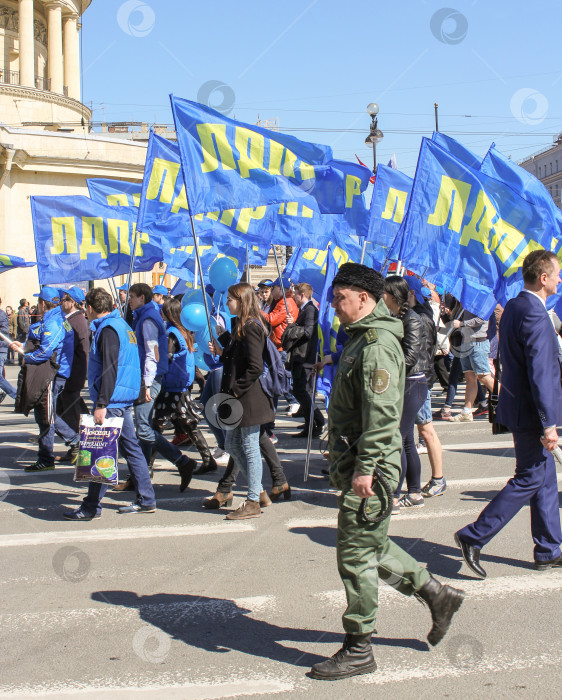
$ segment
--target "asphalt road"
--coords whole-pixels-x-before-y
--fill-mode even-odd
[[[72,481],[72,467],[32,475],[21,468],[33,460],[36,447],[27,440],[38,431],[32,419],[14,414],[10,398],[0,406],[1,465],[4,491],[0,508],[3,532],[0,542],[2,596],[2,637],[0,697],[99,698],[210,698],[272,695],[289,698],[561,698],[559,675],[562,658],[562,571],[535,572],[527,507],[485,548],[482,560],[489,579],[477,581],[462,563],[452,533],[473,519],[513,472],[514,458],[510,436],[492,437],[486,421],[463,424],[437,423],[443,445],[447,493],[427,501],[425,506],[392,518],[390,535],[439,578],[466,590],[466,599],[445,640],[433,650],[425,641],[431,625],[428,610],[384,584],[373,643],[378,672],[334,683],[314,681],[306,675],[311,665],[339,649],[344,595],[335,564],[336,496],[319,470],[326,464],[315,443],[309,481],[302,483],[306,442],[291,438],[299,419],[278,419],[279,452],[294,492],[292,500],[270,506],[259,519],[237,522],[225,521],[226,511],[204,511],[200,502],[214,490],[219,473],[196,479],[183,495],[178,492],[178,476],[170,464],[158,460],[154,480],[158,504],[157,514],[117,515],[116,508],[128,501],[127,493],[108,494],[101,519],[84,523],[67,522],[61,516],[63,506],[78,506],[85,489]],[[430,476],[427,456],[422,456],[424,480]],[[241,488],[233,506],[238,506],[245,491]],[[7,367],[8,377],[15,378],[15,368]]]

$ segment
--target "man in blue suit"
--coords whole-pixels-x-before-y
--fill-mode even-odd
[[[562,538],[556,470],[552,451],[558,444],[557,427],[562,406],[561,374],[556,333],[545,307],[547,297],[556,293],[561,268],[554,253],[538,249],[526,256],[522,268],[524,288],[517,297],[506,304],[499,327],[499,351],[502,367],[502,378],[496,419],[513,433],[516,461],[515,475],[487,506],[475,522],[458,531],[454,536],[466,563],[479,576],[485,579],[486,573],[479,562],[480,551],[526,504],[530,504],[532,537],[535,544],[534,552],[535,568],[541,570],[562,566],[561,546]]]

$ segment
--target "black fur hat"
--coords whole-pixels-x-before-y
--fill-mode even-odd
[[[362,289],[372,294],[378,303],[382,295],[384,286],[384,278],[380,273],[364,265],[350,262],[342,265],[333,280],[332,287],[338,286],[355,287]]]

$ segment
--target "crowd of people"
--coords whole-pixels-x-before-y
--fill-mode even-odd
[[[234,484],[241,470],[247,478],[247,496],[238,508],[228,511],[227,520],[255,518],[274,501],[291,499],[291,488],[276,451],[275,417],[280,397],[288,401],[288,414],[304,419],[294,438],[318,438],[324,433],[326,420],[315,400],[316,375],[330,363],[336,367],[329,404],[327,434],[330,483],[339,490],[338,566],[349,604],[343,618],[346,635],[342,648],[332,658],[312,667],[313,678],[332,680],[375,670],[370,641],[377,608],[378,579],[373,570],[386,580],[396,575],[398,591],[426,602],[434,623],[427,640],[434,646],[444,637],[465,593],[440,583],[388,537],[389,514],[424,506],[426,499],[446,493],[441,445],[433,421],[469,422],[484,414],[513,433],[517,464],[514,476],[474,522],[454,534],[464,561],[479,578],[486,578],[479,552],[525,503],[531,504],[531,528],[535,545],[535,567],[540,570],[562,566],[557,484],[553,456],[562,405],[560,320],[545,308],[547,298],[556,293],[561,268],[554,254],[535,250],[523,262],[524,291],[485,320],[462,308],[457,299],[416,276],[383,275],[355,262],[342,265],[333,281],[331,303],[340,322],[335,353],[318,358],[318,307],[309,283],[292,284],[288,279],[264,280],[255,288],[243,282],[228,287],[225,309],[211,309],[208,348],[196,348],[194,334],[182,324],[182,299],[170,296],[166,287],[137,283],[120,288],[118,300],[101,287],[91,289],[42,287],[34,309],[22,298],[17,312],[0,310],[0,364],[21,363],[17,389],[0,372],[1,391],[15,399],[15,410],[27,415],[32,409],[39,429],[37,459],[25,468],[26,472],[52,471],[58,462],[75,464],[80,452],[80,416],[90,410],[81,395],[87,383],[95,423],[102,426],[107,417],[123,418],[118,450],[130,473],[115,489],[134,492],[134,501],[117,509],[120,514],[155,513],[157,505],[153,485],[156,454],[176,466],[181,493],[187,489],[194,474],[212,473],[227,466],[215,490],[201,505],[208,510],[232,505]],[[107,483],[90,482],[80,507],[62,513],[70,521],[89,521],[100,517]],[[433,414],[430,393],[436,380],[446,396],[444,407]],[[463,373],[466,383],[463,409],[454,415],[450,409]],[[420,452],[427,452],[432,476],[422,487]],[[272,486],[269,493],[263,488],[262,457],[270,470]],[[66,452],[54,455],[55,434],[65,443]],[[213,454],[206,438],[205,421],[217,444]],[[200,463],[181,450],[190,445],[199,453]],[[174,438],[167,440],[165,430],[174,430]]]

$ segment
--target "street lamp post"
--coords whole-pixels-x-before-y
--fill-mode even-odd
[[[383,140],[383,132],[378,129],[378,120],[379,106],[375,103],[368,103],[366,110],[371,117],[370,131],[365,140],[366,145],[371,144],[373,149],[373,175],[376,177],[377,162],[376,157],[376,144]],[[366,250],[366,239],[363,244],[361,258],[361,264],[363,263]]]

